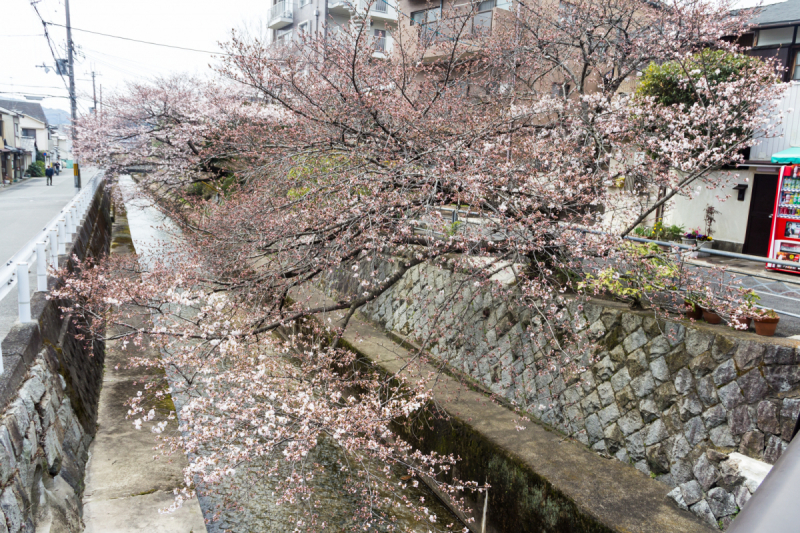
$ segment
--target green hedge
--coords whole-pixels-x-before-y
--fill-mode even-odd
[[[665,106],[684,104],[688,107],[705,99],[705,93],[694,90],[693,85],[705,77],[710,88],[723,83],[741,78],[749,71],[758,67],[761,60],[756,57],[741,55],[719,50],[706,50],[693,56],[683,64],[675,61],[666,62],[660,65],[652,64],[645,70],[636,91],[637,96],[655,96],[658,103]]]
[[[35,177],[41,177],[45,176],[45,165],[43,161],[37,161],[29,165],[27,172],[30,176]]]

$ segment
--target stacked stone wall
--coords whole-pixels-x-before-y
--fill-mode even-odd
[[[592,348],[584,351],[581,375],[565,376],[559,367],[551,368],[550,347],[532,341],[546,324],[515,305],[514,290],[499,298],[484,286],[478,289],[464,275],[426,263],[408,271],[392,289],[362,308],[362,313],[388,330],[418,344],[492,392],[526,409],[532,416],[555,427],[600,454],[612,456],[676,489],[670,493],[680,507],[689,508],[710,524],[726,526],[757,486],[740,477],[727,455],[735,451],[773,465],[789,443],[800,409],[800,349],[796,340],[763,338],[721,326],[657,319],[650,313],[632,311],[611,302],[570,303],[564,306],[562,320],[571,320],[580,331],[579,340]],[[384,280],[398,265],[389,261],[336,272],[329,280],[328,288],[341,293],[357,293],[362,275]]]
[[[83,480],[89,445],[96,429],[97,407],[102,381],[104,345],[89,343],[77,336],[76,325],[69,315],[64,317],[58,302],[48,299],[47,294],[36,292],[31,300],[33,322],[14,325],[2,343],[4,372],[0,378],[0,533],[30,531],[40,532],[83,532],[82,513]],[[99,257],[109,252],[111,231],[110,196],[102,184],[94,197],[87,215],[60,262],[61,267],[73,272],[87,257]]]

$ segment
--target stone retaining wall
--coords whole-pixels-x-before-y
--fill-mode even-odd
[[[796,341],[764,338],[718,326],[655,319],[650,313],[630,311],[610,302],[595,301],[580,306],[576,301],[564,307],[565,318],[579,325],[581,340],[598,348],[584,352],[584,373],[566,380],[557,368],[550,372],[543,363],[549,348],[530,342],[541,330],[541,321],[515,306],[513,297],[495,298],[486,290],[479,291],[460,274],[431,265],[421,265],[407,272],[394,288],[361,309],[363,315],[415,343],[424,343],[432,353],[487,389],[523,407],[536,418],[555,427],[598,453],[612,456],[677,489],[669,493],[682,508],[688,508],[710,524],[725,527],[755,488],[730,467],[726,455],[734,451],[773,464],[789,443],[800,408],[800,350]],[[391,262],[380,262],[334,273],[329,288],[351,294],[359,290],[360,276],[387,277],[395,268]],[[437,316],[444,328],[430,339],[432,318]]]
[[[34,293],[31,302],[33,323],[14,325],[2,344],[4,372],[0,379],[0,518],[0,533],[25,531],[48,532],[83,532],[82,509],[83,480],[88,447],[96,428],[97,406],[102,380],[104,345],[95,343],[89,345],[76,338],[75,324],[68,317],[63,317],[57,302],[47,299],[46,293]],[[73,271],[76,265],[71,258],[99,257],[109,252],[111,223],[109,193],[102,184],[94,196],[90,209],[66,254],[59,259],[61,266]]]

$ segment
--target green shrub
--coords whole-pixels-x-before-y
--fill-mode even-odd
[[[658,103],[665,106],[683,104],[689,107],[705,98],[705,93],[696,91],[692,86],[704,77],[707,81],[710,89],[723,82],[732,81],[747,76],[747,72],[760,67],[761,59],[754,57],[722,51],[705,50],[693,56],[683,64],[676,61],[670,61],[660,65],[653,63],[644,72],[636,92],[637,96],[655,97]]]
[[[30,164],[27,170],[28,174],[33,177],[41,177],[45,176],[44,162],[38,162]]]

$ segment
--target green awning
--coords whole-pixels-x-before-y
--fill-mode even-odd
[[[800,147],[793,147],[771,155],[771,163],[782,164],[800,164]]]

